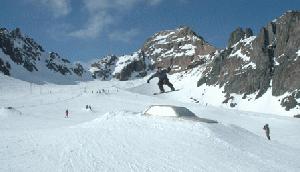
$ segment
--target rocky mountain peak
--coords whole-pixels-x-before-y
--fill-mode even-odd
[[[279,24],[279,23],[291,20],[297,20],[298,17],[296,16],[299,16],[300,11],[296,10],[290,10],[286,12],[279,17],[278,17],[272,21],[272,23],[276,23]]]
[[[247,28],[243,30],[241,27],[239,27],[233,31],[230,35],[230,37],[228,41],[228,47],[232,47],[233,45],[237,43],[241,40],[246,38],[250,38],[248,37],[253,36],[253,32],[251,28]]]
[[[201,37],[196,34],[191,28],[184,26],[179,27],[173,30],[167,30],[159,32],[155,34],[147,40],[141,49],[142,52],[153,60],[155,66],[167,67],[172,66],[174,72],[179,72],[185,70],[192,64],[195,62],[202,61],[204,56],[216,51],[216,48],[208,43]]]
[[[175,33],[177,36],[178,37],[194,36],[204,41],[205,42],[204,38],[200,36],[189,27],[187,26],[179,26],[176,30],[175,28]]]
[[[216,49],[215,47],[206,42],[203,38],[199,36],[190,28],[186,26],[182,26],[172,30],[160,31],[149,38],[139,50],[130,55],[116,56],[108,56],[103,58],[96,63],[92,64],[91,70],[95,78],[105,79],[109,79],[112,77],[122,80],[128,80],[133,74],[137,77],[142,77],[147,75],[147,71],[159,66],[164,68],[171,67],[173,73],[183,71],[206,63],[212,56]]]
[[[11,31],[11,33],[12,37],[15,38],[22,38],[23,37],[21,32],[20,28],[17,28]]]

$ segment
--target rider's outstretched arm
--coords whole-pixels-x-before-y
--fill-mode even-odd
[[[154,79],[152,78],[157,77],[157,73],[153,74],[147,81],[147,83],[149,83],[151,79]]]

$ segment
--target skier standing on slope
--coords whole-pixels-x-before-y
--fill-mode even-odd
[[[169,86],[173,92],[174,90],[175,92],[175,89],[172,84],[173,83],[170,83],[168,78],[167,76],[167,72],[168,74],[171,70],[171,68],[169,67],[166,69],[162,69],[161,67],[157,67],[157,72],[150,77],[147,81],[148,84],[152,78],[153,79],[154,77],[158,77],[159,79],[158,85],[161,93],[164,93],[165,91],[163,87],[164,84]]]
[[[69,118],[68,117],[69,112],[68,109],[66,109],[65,114],[65,118]]]
[[[263,128],[265,130],[267,138],[268,138],[269,141],[270,139],[270,129],[268,125],[269,124],[265,124]]]

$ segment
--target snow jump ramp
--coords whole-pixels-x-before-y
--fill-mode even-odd
[[[143,115],[150,116],[170,117],[180,118],[190,120],[201,122],[210,123],[218,123],[217,121],[205,118],[201,118],[197,116],[192,112],[188,109],[184,107],[173,106],[169,105],[150,105],[143,113]]]

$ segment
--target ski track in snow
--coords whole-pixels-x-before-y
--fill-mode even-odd
[[[77,85],[63,86],[47,85],[41,86],[43,90],[52,90],[51,95],[47,91],[41,92],[35,90],[29,95],[27,88],[17,88],[26,82],[15,80],[11,80],[7,82],[1,82],[0,109],[0,171],[153,171],[268,171],[299,171],[300,151],[299,120],[281,116],[233,110],[178,101],[180,97],[175,97],[177,93],[170,93],[154,96],[151,92],[157,90],[155,81],[150,84],[144,84],[144,80],[121,82],[114,81],[108,82],[94,81]],[[218,121],[218,124],[209,124],[173,118],[163,117],[143,116],[142,111],[152,104],[167,104],[187,107],[201,117],[211,118]],[[261,127],[267,122],[270,124],[272,141],[267,141]],[[106,94],[95,94],[97,89],[105,89],[110,91]],[[67,107],[70,112],[70,118],[64,118],[64,112]],[[88,111],[84,109],[86,104],[91,104],[93,111]],[[15,111],[4,109],[10,105],[15,108]],[[15,85],[13,92],[7,85]]]

